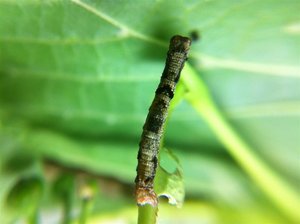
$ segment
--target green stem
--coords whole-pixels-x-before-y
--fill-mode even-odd
[[[90,201],[90,199],[82,199],[81,213],[80,214],[79,220],[79,224],[85,224],[89,213]]]
[[[39,211],[37,207],[33,212],[33,213],[29,215],[28,220],[28,224],[35,224],[39,223],[39,218],[38,220],[39,216]]]
[[[72,204],[71,195],[66,195],[66,197],[67,198],[63,199],[63,217],[62,224],[70,224],[71,222],[71,209],[72,205],[70,204]]]
[[[158,208],[156,207],[152,207],[152,206],[147,204],[147,205],[142,206],[138,206],[138,224],[155,224],[156,222],[157,212]]]
[[[226,120],[213,101],[207,88],[194,69],[186,63],[184,72],[181,81],[183,81],[188,91],[185,97],[198,113],[210,126],[213,131],[229,152],[246,172],[273,202],[276,206],[282,210],[286,215],[294,220],[300,221],[300,214],[299,210],[300,206],[300,200],[299,196],[295,190],[285,182],[257,156],[252,148],[245,143]]]

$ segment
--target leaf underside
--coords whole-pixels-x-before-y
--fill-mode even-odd
[[[0,0],[0,164],[8,164],[14,153],[22,152],[39,161],[49,159],[60,164],[115,178],[125,183],[132,184],[135,176],[136,157],[140,133],[163,68],[169,39],[174,34],[188,35],[192,31],[198,32],[201,40],[193,42],[188,62],[201,75],[215,102],[242,139],[249,143],[258,155],[287,182],[295,188],[300,187],[299,156],[300,75],[299,70],[300,35],[299,28],[299,1],[248,0],[240,2],[233,1],[141,1],[137,2],[89,1],[12,1]],[[254,184],[233,161],[204,120],[187,101],[182,100],[174,109],[166,127],[165,146],[174,150],[182,165],[186,195],[232,206],[242,204],[246,207],[263,201]],[[0,176],[1,183],[0,198],[1,205],[7,194],[24,172],[15,170],[13,175],[7,175],[7,169],[1,165]]]

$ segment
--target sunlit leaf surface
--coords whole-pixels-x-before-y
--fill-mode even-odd
[[[66,167],[83,170],[97,175],[113,178],[133,188],[139,138],[145,118],[163,69],[169,38],[175,34],[188,35],[194,30],[201,38],[193,43],[189,62],[204,80],[218,106],[224,113],[226,118],[239,134],[255,151],[282,179],[296,189],[300,187],[299,149],[300,117],[300,78],[299,69],[300,47],[300,2],[295,0],[285,1],[276,0],[214,1],[112,1],[34,1],[0,0],[0,152],[1,176],[0,201],[2,205],[10,191],[24,175],[30,176],[42,171],[38,165],[30,166],[26,162],[33,160],[37,163],[48,160]],[[182,101],[176,106],[166,128],[165,146],[172,149],[182,165],[187,200],[204,201],[214,208],[207,223],[216,223],[220,218],[229,224],[234,220],[250,220],[257,223],[285,219],[259,190],[254,183],[232,159],[206,123],[188,102]],[[20,153],[26,158],[14,168],[14,162]],[[261,210],[251,213],[259,205]],[[204,209],[198,217],[208,211]],[[265,217],[261,211],[267,211]],[[127,194],[132,198],[132,191]]]

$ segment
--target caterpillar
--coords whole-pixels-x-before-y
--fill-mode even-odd
[[[135,181],[136,185],[135,192],[137,204],[140,205],[150,204],[154,207],[157,206],[158,202],[157,196],[153,188],[157,165],[158,165],[158,154],[165,121],[167,117],[170,102],[174,95],[177,82],[179,81],[181,71],[187,58],[191,43],[191,39],[177,35],[176,35],[171,38],[169,48],[167,55],[165,67],[162,74],[160,82],[157,89],[156,88],[155,96],[149,110],[143,129],[139,146],[138,156],[137,175]]]

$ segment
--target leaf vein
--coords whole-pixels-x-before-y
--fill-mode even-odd
[[[129,27],[116,20],[103,12],[95,8],[90,5],[83,2],[79,0],[72,0],[73,3],[76,4],[81,7],[85,10],[95,15],[105,21],[118,28],[122,30],[123,35],[128,35],[148,42],[157,44],[161,46],[167,47],[167,43],[158,39],[148,36]]]
[[[282,76],[295,77],[300,78],[300,66],[285,65],[267,64],[260,63],[254,62],[248,62],[232,59],[222,59],[203,54],[199,54],[193,53],[195,54],[191,55],[199,61],[201,61],[201,66],[203,66],[207,69],[213,69],[220,68],[225,69],[231,69],[241,71],[250,72],[268,75],[278,76]]]
[[[106,76],[102,75],[92,74],[75,75],[63,73],[53,72],[39,71],[35,71],[22,69],[8,68],[10,69],[5,69],[1,71],[2,75],[7,76],[10,78],[17,78],[15,79],[24,78],[31,78],[51,80],[60,81],[64,81],[81,82],[85,83],[106,82],[142,82],[157,81],[157,75],[146,76],[136,75],[113,76],[113,75]]]

